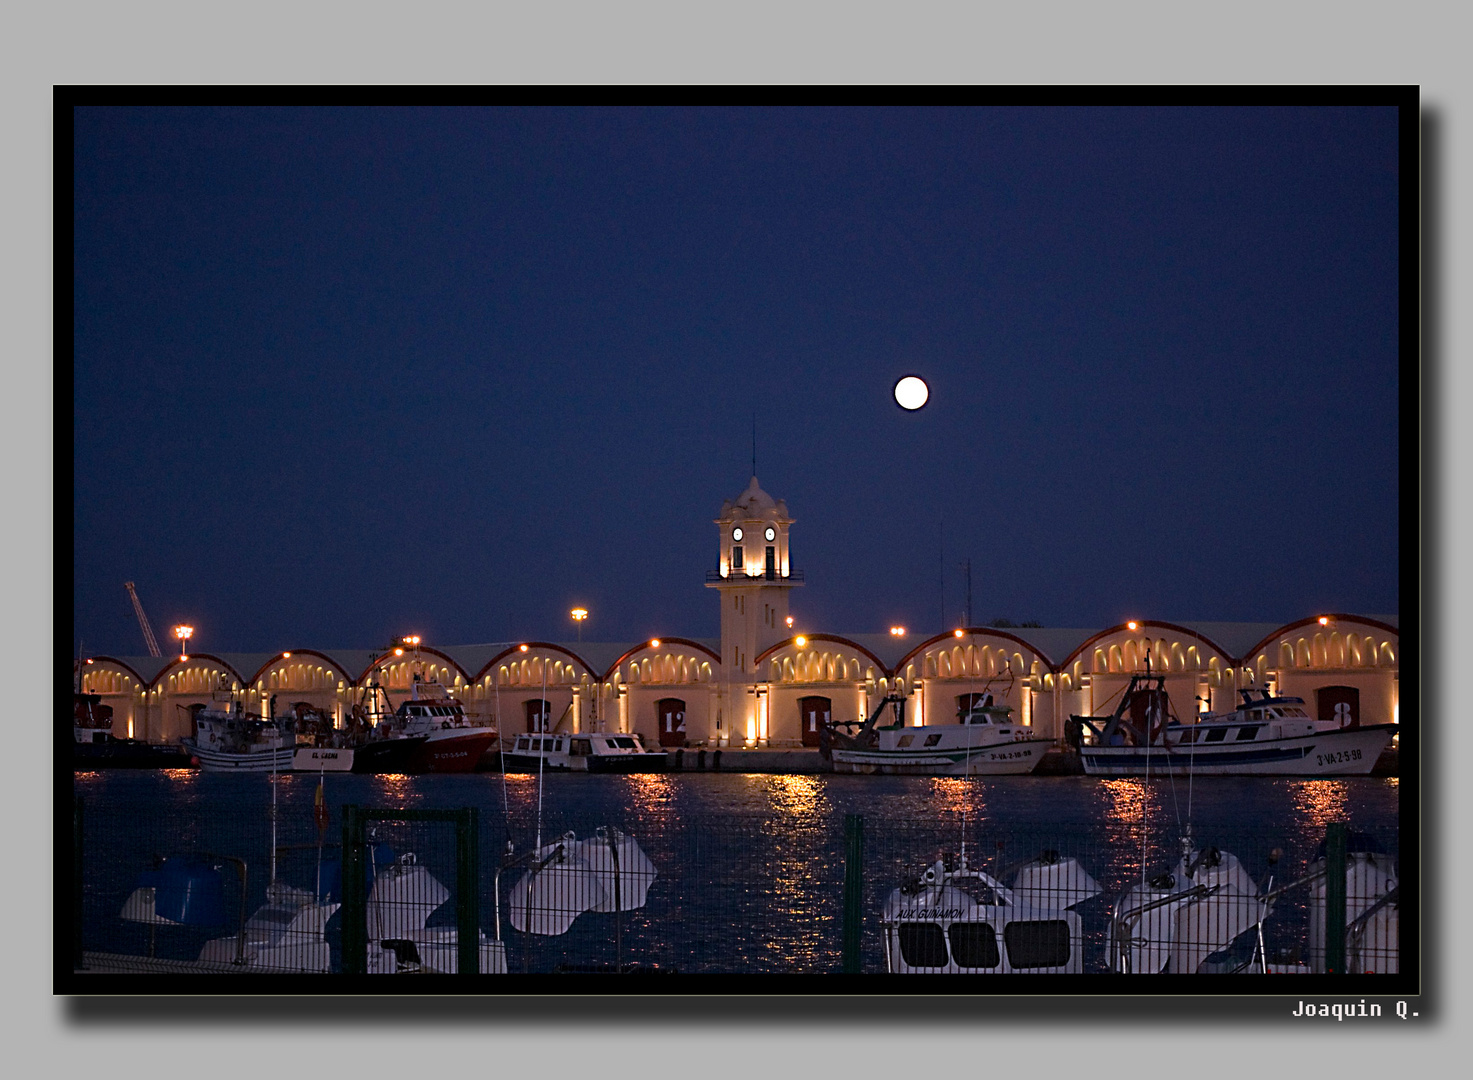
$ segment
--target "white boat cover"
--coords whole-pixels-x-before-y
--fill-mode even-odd
[[[633,838],[615,828],[599,829],[596,835],[580,842],[571,831],[555,842],[538,849],[532,856],[534,869],[526,871],[510,890],[509,921],[519,931],[554,936],[567,932],[578,915],[588,911],[605,912],[632,910],[643,906],[657,870]]]
[[[1103,889],[1073,857],[1060,858],[1055,854],[1046,854],[1023,865],[1014,876],[1012,892],[1016,901],[1042,909],[1065,910],[1100,894]]]
[[[1268,906],[1260,899],[1258,888],[1236,857],[1226,852],[1193,852],[1182,859],[1173,870],[1169,888],[1150,884],[1132,887],[1115,906],[1118,918],[1111,923],[1111,956],[1119,963],[1114,936],[1117,924],[1129,948],[1129,970],[1138,973],[1172,972],[1193,974],[1208,956],[1225,948],[1264,917]],[[1207,892],[1186,895],[1201,886]]]
[[[367,926],[370,939],[408,938],[413,933],[423,929],[429,916],[449,898],[450,892],[426,868],[415,863],[412,855],[404,855],[401,859],[377,873],[367,902]]]

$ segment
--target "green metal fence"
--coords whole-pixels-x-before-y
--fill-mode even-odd
[[[272,822],[257,815],[93,815],[77,800],[73,824],[72,961],[83,971],[280,972],[354,975],[436,973],[499,978],[528,973],[876,973],[916,971],[1115,973],[1190,969],[1199,973],[1394,973],[1402,971],[1397,830],[1353,830],[1334,822],[1319,836],[1295,837],[1257,828],[1210,836],[1108,821],[1033,827],[938,814],[919,821],[845,815],[841,821],[732,815],[711,819],[648,811],[609,817],[548,814],[539,835],[510,844],[504,823],[481,810],[342,806],[337,831],[300,816]]]

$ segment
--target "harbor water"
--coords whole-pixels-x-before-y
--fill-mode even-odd
[[[862,970],[886,971],[877,916],[888,894],[939,858],[965,849],[972,864],[998,872],[1047,850],[1076,858],[1106,892],[1078,908],[1086,928],[1084,971],[1106,971],[1104,938],[1110,904],[1122,891],[1180,857],[1182,834],[1237,855],[1261,887],[1305,871],[1331,823],[1344,822],[1396,859],[1401,788],[1396,778],[1315,779],[1226,777],[1151,780],[1029,776],[957,778],[709,773],[360,775],[262,774],[119,770],[75,774],[74,785],[83,808],[83,944],[90,951],[192,959],[205,939],[235,930],[141,925],[118,918],[139,874],[171,854],[202,852],[241,860],[249,869],[241,902],[246,911],[262,904],[271,867],[273,782],[277,877],[309,889],[341,841],[342,805],[387,810],[477,808],[479,833],[479,902],[483,931],[506,940],[510,971],[541,972],[633,963],[671,972],[834,973],[841,965],[846,816],[863,818]],[[558,938],[519,934],[508,926],[506,905],[513,874],[495,875],[502,860],[570,832],[582,840],[604,825],[634,836],[658,871],[643,907],[618,914],[588,912]],[[455,851],[443,830],[387,822],[376,825],[373,839],[415,857],[448,886],[456,881]],[[1303,945],[1304,902],[1286,896],[1264,928],[1272,946],[1286,952]],[[430,923],[454,925],[451,902]],[[314,817],[314,799],[320,782],[326,814]]]

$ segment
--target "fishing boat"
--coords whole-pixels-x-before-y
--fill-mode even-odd
[[[246,713],[237,700],[226,709],[213,709],[203,704],[190,705],[193,734],[180,741],[190,755],[204,771],[268,771],[283,772],[292,770],[296,749],[295,719],[291,716],[267,717]]]
[[[1134,675],[1111,716],[1071,716],[1072,740],[1077,747],[1086,776],[1191,775],[1260,775],[1333,776],[1368,775],[1397,729],[1395,723],[1341,726],[1312,719],[1302,698],[1270,694],[1267,690],[1243,689],[1239,706],[1229,713],[1204,713],[1185,724],[1173,714],[1162,676],[1150,674],[1148,659],[1146,675]]]
[[[130,738],[118,738],[113,733],[113,708],[101,702],[100,695],[74,691],[73,737],[71,745],[74,770],[88,770],[108,768],[192,768],[190,754],[180,745],[163,745]]]
[[[540,768],[563,771],[640,773],[665,771],[668,760],[667,751],[647,749],[638,733],[562,733],[520,734],[508,741],[502,752],[506,771],[536,771]]]
[[[867,720],[831,722],[820,728],[820,753],[829,759],[835,773],[924,775],[996,775],[1029,773],[1039,765],[1053,740],[1035,737],[1031,728],[1012,719],[1010,707],[995,703],[991,693],[979,694],[954,722],[905,726],[903,722],[903,698],[895,694],[885,697]],[[893,710],[894,721],[881,726],[878,722],[887,705]]]
[[[969,865],[964,849],[958,858],[940,858],[918,878],[893,890],[882,907],[881,928],[889,973],[1076,973],[1082,971],[1083,936],[1081,919],[1074,907],[1102,893],[1099,884],[1072,858],[1064,858],[1049,850],[1015,868],[1010,887],[985,871]]]
[[[426,735],[426,740],[409,759],[409,772],[469,772],[474,770],[484,754],[498,740],[495,727],[474,723],[466,716],[462,702],[452,696],[436,681],[416,674],[411,685],[411,696],[399,704],[396,714],[398,731],[405,739]]]

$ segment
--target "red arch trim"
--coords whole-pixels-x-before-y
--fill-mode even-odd
[[[781,650],[790,647],[796,648],[796,636],[803,636],[809,642],[826,641],[845,645],[870,658],[886,678],[893,677],[893,673],[887,665],[866,648],[858,643],[840,635],[821,634],[811,634],[795,635],[768,648],[753,659],[754,666],[763,662]]]
[[[719,665],[722,659],[708,647],[690,639],[675,637],[659,637],[661,650],[670,645],[683,645],[704,653]],[[628,650],[613,662],[600,678],[600,681],[607,682],[625,661],[643,651],[655,651],[647,641]]]
[[[1059,670],[1039,648],[1026,640],[999,628],[981,627],[963,628],[963,638],[956,638],[954,630],[939,634],[918,645],[897,662],[896,671],[902,670],[904,664],[933,644],[948,638],[959,641],[965,640],[967,635],[979,634],[1009,640],[1021,645],[1043,661],[1049,672],[1056,674]]]
[[[342,673],[346,681],[350,669],[327,654],[314,649],[293,649],[280,652],[262,666],[253,674],[249,683],[242,683],[250,688],[254,688],[254,684],[271,668],[287,657],[285,653],[290,652],[293,659],[299,656],[316,656],[326,661],[330,665]],[[355,685],[357,680],[347,680]]]
[[[1135,620],[1139,630],[1131,631],[1125,622],[1099,632],[1087,639],[1068,655],[1055,671],[1063,671],[1078,657],[1085,654],[1097,642],[1111,635],[1121,633],[1138,633],[1140,629],[1148,626],[1169,629],[1204,642],[1234,666],[1238,666],[1241,662],[1216,642],[1197,631],[1180,625],[1158,620]]]
[[[528,656],[535,649],[547,650],[561,654],[575,660],[587,672],[592,674],[593,669],[584,659],[573,652],[555,643],[536,641],[528,641],[508,648],[497,654],[482,667],[469,682],[473,683],[478,681],[494,669],[500,660],[508,656],[521,656],[521,644],[528,646]]]
[[[1399,629],[1388,624],[1367,617],[1341,613],[1328,613],[1324,615],[1313,616],[1284,625],[1255,644],[1246,656],[1235,662],[1241,665],[1275,640],[1304,626],[1317,625],[1319,618],[1326,617],[1331,620],[1331,625],[1323,628],[1328,631],[1336,622],[1343,621],[1354,622],[1379,629],[1396,636],[1399,644]]]
[[[364,669],[354,681],[354,686],[362,686],[373,670],[386,660],[395,658],[394,651],[391,647],[383,651]],[[447,662],[453,670],[461,676],[463,680],[467,680],[467,673],[453,658],[434,648],[421,645],[417,651],[435,656]],[[412,649],[405,647],[403,655],[399,659],[410,656]]]

